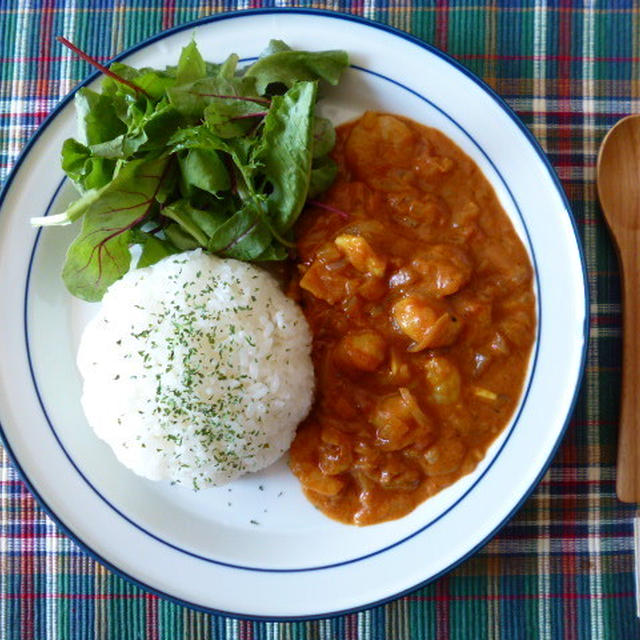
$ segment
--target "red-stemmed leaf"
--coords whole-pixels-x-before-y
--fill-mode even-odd
[[[151,99],[151,97],[145,90],[128,80],[115,73],[103,65],[83,51],[63,36],[58,36],[56,39],[62,44],[68,48],[81,58],[106,75],[127,86],[137,93],[142,94]]]
[[[88,209],[84,216],[81,232],[69,247],[62,275],[67,287],[72,294],[87,301],[99,301],[110,285],[121,277],[129,270],[131,259],[129,248],[130,242],[130,231],[143,222],[150,214],[156,202],[155,197],[167,173],[168,159],[128,164],[102,193],[101,198]]]

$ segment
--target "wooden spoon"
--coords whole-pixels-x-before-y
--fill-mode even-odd
[[[618,252],[622,272],[623,298],[623,361],[616,490],[619,500],[626,502],[640,502],[640,114],[621,119],[608,133],[600,146],[597,165],[597,180],[599,199]]]

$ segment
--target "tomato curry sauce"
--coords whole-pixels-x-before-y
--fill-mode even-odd
[[[297,226],[298,270],[292,286],[314,333],[313,352],[317,385],[315,406],[299,428],[291,450],[291,466],[309,500],[328,516],[346,523],[366,525],[400,517],[477,466],[491,443],[509,421],[517,405],[528,368],[537,325],[530,259],[491,186],[474,162],[441,132],[397,116],[368,112],[358,120],[338,127],[334,158],[340,167],[337,179],[321,203],[310,204]]]

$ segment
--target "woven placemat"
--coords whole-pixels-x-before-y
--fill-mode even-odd
[[[620,297],[617,264],[596,200],[595,167],[597,148],[607,128],[622,116],[640,109],[640,11],[632,0],[602,3],[591,0],[554,2],[409,2],[342,1],[305,3],[100,0],[0,0],[0,182],[4,182],[21,149],[53,106],[91,70],[55,43],[55,35],[64,35],[102,61],[162,30],[217,12],[264,6],[310,6],[354,13],[398,27],[448,52],[488,82],[514,108],[546,150],[569,196],[585,246],[591,293],[591,340],[584,385],[565,440],[543,482],[510,523],[481,551],[450,574],[404,598],[375,609],[330,620],[299,623],[256,623],[198,613],[150,595],[105,569],[84,554],[50,522],[21,483],[3,451],[0,455],[0,636],[3,640],[156,639],[168,640],[333,639],[398,640],[440,638],[630,639],[640,637],[633,595],[632,508],[616,501],[614,482],[620,360]]]

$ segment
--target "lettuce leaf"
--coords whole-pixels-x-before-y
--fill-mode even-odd
[[[79,233],[68,249],[62,277],[70,293],[86,300],[100,300],[105,290],[131,267],[131,246],[140,245],[141,251],[137,266],[147,266],[172,253],[200,247],[218,254],[243,260],[284,260],[294,246],[292,229],[308,198],[319,194],[333,182],[337,169],[329,155],[336,141],[332,122],[315,114],[319,83],[336,84],[349,62],[345,51],[296,52],[283,42],[273,39],[257,61],[246,68],[239,68],[239,57],[233,53],[220,63],[205,62],[194,40],[184,47],[175,67],[137,69],[122,63],[112,63],[99,92],[82,87],[75,97],[78,126],[77,139],[66,139],[61,150],[61,166],[81,194],[63,213],[31,220],[34,225],[50,226],[82,221]],[[89,56],[74,49],[82,58],[97,65]]]
[[[309,186],[311,169],[314,114],[317,86],[316,82],[298,82],[282,96],[274,96],[269,112],[265,119],[263,136],[256,157],[263,166],[265,176],[272,190],[267,199],[270,218],[278,232],[285,232],[295,223],[305,203]]]
[[[332,85],[337,84],[343,71],[348,65],[348,56],[346,52],[341,50],[314,52],[296,51],[282,47],[282,43],[272,41],[267,53],[247,69],[246,75],[255,78],[257,90],[260,94],[264,94],[271,83],[281,83],[290,88],[298,81],[308,81],[323,80]]]

